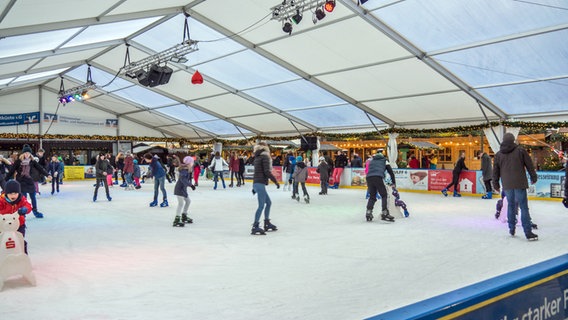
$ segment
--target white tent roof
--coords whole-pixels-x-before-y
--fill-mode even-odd
[[[283,33],[281,23],[273,19],[271,9],[283,1],[249,0],[230,1],[178,0],[149,1],[145,0],[55,1],[0,1],[0,107],[3,114],[38,111],[68,116],[113,117],[119,120],[118,129],[90,129],[89,133],[178,137],[191,139],[238,138],[260,135],[282,136],[315,131],[330,132],[372,131],[376,127],[433,128],[477,124],[490,120],[565,121],[568,109],[568,3],[564,0],[432,0],[370,0],[361,5],[353,0],[338,0],[336,9],[316,24],[312,23],[310,10],[290,34]],[[187,63],[167,63],[174,71],[169,84],[148,88],[120,72],[125,63],[127,43],[131,61],[137,61],[183,42],[185,20],[189,23],[190,38],[197,41],[198,50],[189,54]],[[57,97],[62,77],[65,89],[86,83],[87,65],[91,65],[92,79],[99,86],[88,101],[58,107]],[[62,125],[40,126],[31,133],[66,133]],[[206,81],[201,85],[192,85],[190,80],[197,69]],[[16,131],[9,127],[0,127],[0,132]],[[298,6],[312,1],[295,0]]]

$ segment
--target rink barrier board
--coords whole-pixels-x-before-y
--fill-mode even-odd
[[[368,318],[366,320],[392,320],[396,319],[417,320],[425,320],[436,319],[447,320],[451,319],[466,320],[492,319],[499,320],[524,320],[545,319],[549,320],[564,319],[568,318],[568,254],[542,262],[456,290]]]

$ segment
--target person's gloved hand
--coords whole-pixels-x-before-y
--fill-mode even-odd
[[[28,213],[28,208],[24,207],[20,207],[22,208],[19,208],[17,212],[18,212],[19,215],[24,215]]]

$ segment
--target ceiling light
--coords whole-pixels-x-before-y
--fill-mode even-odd
[[[291,33],[293,29],[292,24],[289,22],[285,22],[282,28],[283,32],[290,34],[291,34]]]
[[[320,8],[319,8],[315,11],[315,15],[318,21],[323,19],[326,15],[324,11]]]
[[[82,101],[88,98],[87,92],[97,88],[96,83],[92,81],[90,65],[88,65],[87,80],[85,84],[65,90],[63,82],[63,77],[61,77],[60,89],[58,93],[58,102],[64,105],[71,102],[78,101]]]
[[[291,17],[291,19],[295,24],[299,24],[301,21],[303,17],[299,10],[297,10],[295,15]]]
[[[330,12],[332,12],[334,9],[336,5],[336,1],[334,0],[327,0],[324,5],[324,7],[325,11]]]

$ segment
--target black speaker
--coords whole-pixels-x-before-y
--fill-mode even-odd
[[[159,84],[161,85],[166,84],[168,83],[170,79],[173,72],[173,71],[174,70],[167,66],[160,67],[162,72]]]
[[[150,84],[148,78],[148,73],[142,69],[141,69],[136,72],[136,76],[138,80],[139,83],[144,86],[148,86]]]
[[[300,149],[304,151],[311,150],[316,150],[317,148],[317,137],[307,136],[300,138],[301,142],[301,147]]]
[[[162,77],[162,67],[159,66],[155,64],[153,64],[148,72],[148,78],[149,86],[152,87],[159,85]]]

